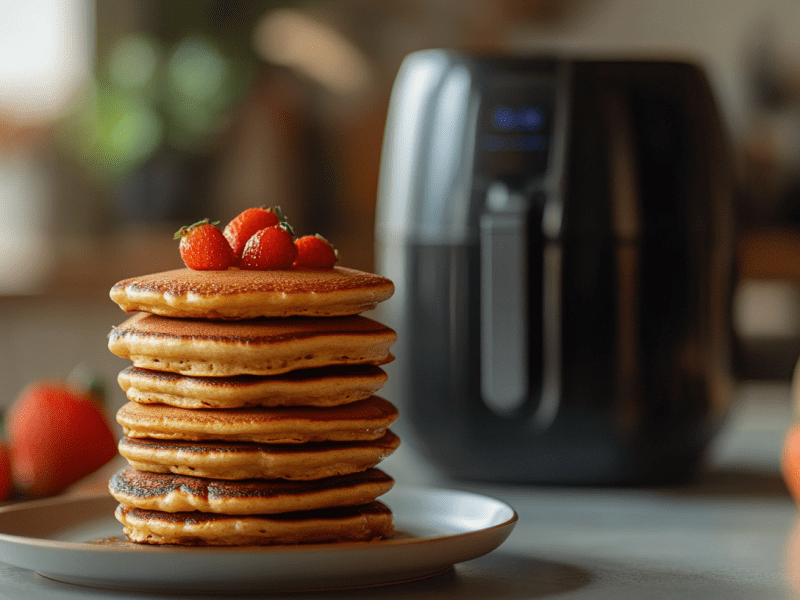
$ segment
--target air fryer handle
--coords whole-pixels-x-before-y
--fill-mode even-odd
[[[484,209],[480,217],[480,290],[480,321],[481,395],[488,408],[498,415],[506,417],[515,415],[528,403],[531,396],[529,370],[529,345],[530,341],[528,267],[529,254],[528,229],[530,202],[522,194],[510,191],[504,183],[496,182],[489,188]]]

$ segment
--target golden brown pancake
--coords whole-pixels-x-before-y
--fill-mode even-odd
[[[116,500],[123,504],[143,509],[176,512],[194,511],[240,515],[269,514],[363,504],[371,502],[392,488],[394,480],[380,470],[372,469],[359,473],[308,481],[297,481],[252,479],[235,481],[139,471],[131,467],[125,467],[114,474],[109,483],[109,490]]]
[[[188,512],[172,513],[140,509],[120,504],[115,511],[115,516],[124,526],[125,533],[132,541],[151,544],[212,545],[221,546],[266,545],[355,541],[374,541],[386,538],[393,533],[393,522],[391,510],[379,501],[363,505],[284,513],[273,515],[228,515],[212,513]]]
[[[172,473],[222,479],[246,479],[250,478],[308,480],[359,472],[375,466],[395,451],[401,441],[392,431],[387,431],[381,438],[373,441],[347,442],[325,442],[298,444],[264,444],[205,441],[161,440],[123,437],[119,443],[120,454],[134,467],[140,470],[163,473]]]
[[[297,406],[301,405],[332,406],[365,399],[377,392],[385,383],[387,376],[383,370],[374,365],[342,365],[342,366],[307,369],[274,376],[194,377],[160,371],[155,371],[132,367],[125,368],[118,376],[118,382],[129,400],[141,403],[160,403],[188,409],[205,408],[232,408],[262,406]]]
[[[135,277],[118,282],[110,291],[110,298],[127,312],[142,311],[169,317],[221,319],[250,319],[259,317],[312,316],[341,316],[357,314],[374,308],[378,303],[391,297],[395,288],[391,281],[381,276],[342,267],[328,269],[296,269],[261,271],[231,269],[223,271],[200,271],[181,269]]]
[[[383,436],[389,426],[398,416],[397,409],[389,402],[377,396],[368,399],[333,407],[293,407],[189,410],[163,405],[128,402],[118,410],[117,419],[127,437],[140,438],[199,440],[214,440],[265,443],[303,443],[307,442],[375,440]]]
[[[393,359],[389,351],[396,339],[396,333],[384,325],[362,316],[321,318],[289,317],[281,319],[258,319],[243,321],[211,321],[195,319],[173,319],[139,312],[113,329],[109,335],[109,348],[115,355],[131,360],[136,367],[195,376],[275,375],[298,369],[347,364],[385,364]]]

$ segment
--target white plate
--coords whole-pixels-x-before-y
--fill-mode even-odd
[[[0,561],[37,572],[46,577],[75,584],[116,589],[173,591],[294,591],[344,588],[385,584],[424,578],[444,571],[457,563],[476,558],[497,548],[508,537],[518,518],[514,510],[503,502],[477,494],[448,490],[397,487],[380,499],[393,510],[397,534],[382,542],[270,547],[218,548],[137,545],[127,542],[109,542],[107,538],[124,538],[122,527],[113,516],[117,502],[109,495],[87,498],[65,498],[27,502],[0,508]]]

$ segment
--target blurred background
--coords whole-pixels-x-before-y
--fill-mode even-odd
[[[403,56],[414,50],[431,47],[528,53],[577,52],[602,55],[693,59],[705,67],[725,116],[738,161],[739,279],[735,301],[738,377],[788,381],[800,350],[800,33],[800,3],[795,0],[325,0],[310,2],[190,0],[4,0],[0,5],[0,216],[0,410],[30,381],[46,377],[63,378],[80,362],[112,381],[126,363],[107,352],[106,334],[125,317],[106,295],[112,284],[125,277],[182,266],[172,234],[179,226],[207,217],[225,223],[248,206],[281,205],[300,234],[320,232],[341,251],[343,266],[373,269],[373,224],[382,138],[391,86]],[[115,406],[123,403],[122,392],[113,388]]]

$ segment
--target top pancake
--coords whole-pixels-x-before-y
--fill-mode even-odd
[[[357,314],[374,308],[379,303],[391,297],[394,291],[393,282],[381,276],[343,267],[328,269],[296,269],[260,271],[232,269],[221,271],[198,271],[185,268],[126,279],[115,284],[110,291],[110,298],[127,312],[141,311],[169,317],[239,320],[261,317],[310,316],[344,316]]]

